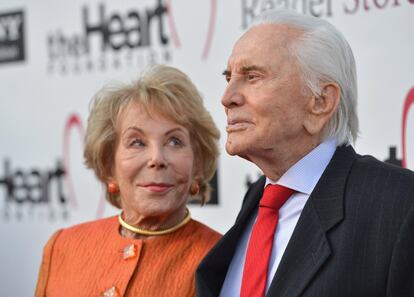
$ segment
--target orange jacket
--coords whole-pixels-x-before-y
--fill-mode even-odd
[[[144,240],[126,238],[119,235],[119,224],[116,216],[80,225],[57,231],[50,239],[45,247],[36,290],[35,297],[49,296],[53,297],[66,296],[86,297],[97,296],[142,296],[146,297],[157,296],[195,296],[195,282],[194,277],[195,271],[200,261],[220,237],[219,233],[196,221],[192,220],[187,224],[173,233],[165,235],[152,237]],[[135,254],[126,259],[124,251],[127,247],[135,249]]]

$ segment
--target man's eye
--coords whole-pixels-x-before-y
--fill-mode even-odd
[[[258,75],[254,74],[246,74],[246,79],[250,81],[258,78]]]
[[[231,76],[231,74],[229,73],[224,72],[223,75],[226,81],[229,82],[230,82]]]
[[[229,82],[231,78],[231,72],[227,70],[226,70],[224,71],[223,71],[222,75],[224,76],[226,81]]]

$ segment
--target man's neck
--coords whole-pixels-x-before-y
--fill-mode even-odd
[[[249,155],[247,156],[249,160],[255,164],[261,169],[265,176],[272,180],[276,181],[291,167],[311,151],[323,141],[319,140],[317,141],[308,143],[304,145],[297,146],[293,146],[289,148],[282,149],[276,149],[278,148],[263,151],[261,154]]]

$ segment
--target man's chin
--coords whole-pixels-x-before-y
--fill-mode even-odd
[[[250,159],[247,154],[247,150],[242,146],[241,145],[237,145],[234,143],[228,141],[226,144],[226,151],[229,155],[234,156],[238,156],[247,160],[250,161]]]
[[[226,148],[226,152],[230,155],[233,156],[238,155],[238,153],[240,149],[239,147],[232,142],[228,141],[227,142],[225,148]]]

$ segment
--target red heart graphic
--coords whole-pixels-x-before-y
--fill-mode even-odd
[[[76,128],[79,135],[82,141],[82,149],[84,144],[83,142],[85,134],[85,131],[80,118],[77,114],[71,114],[68,118],[66,122],[64,130],[63,149],[63,153],[65,176],[65,183],[67,188],[68,194],[68,198],[69,202],[74,209],[79,207],[78,201],[76,195],[76,191],[74,186],[70,164],[71,164],[70,159],[70,136],[71,130]],[[100,196],[96,212],[96,218],[101,218],[104,214],[106,202],[104,195]]]
[[[216,20],[217,0],[210,0],[210,11],[208,29],[204,44],[202,55],[202,59],[205,60],[207,59],[210,50],[213,37],[215,28]],[[173,14],[172,9],[171,0],[166,0],[167,14],[167,19],[171,34],[172,41],[177,48],[181,47],[181,43],[178,36],[176,28]]]
[[[409,92],[406,98],[403,109],[402,124],[402,166],[407,169],[406,146],[406,135],[407,117],[409,110],[411,106],[414,102],[414,86]]]
[[[70,147],[70,133],[73,128],[77,128],[83,144],[84,135],[84,131],[82,123],[79,116],[76,114],[71,114],[68,118],[65,125],[63,137],[63,155],[65,175],[65,181],[68,192],[68,200],[72,207],[77,208],[78,204],[73,183],[72,176],[70,170],[70,153],[69,155]]]

